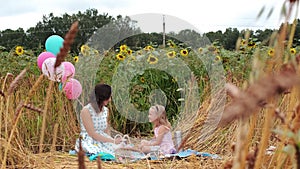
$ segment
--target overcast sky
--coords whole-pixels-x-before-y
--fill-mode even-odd
[[[1,0],[0,13],[0,30],[23,28],[26,30],[30,27],[34,27],[38,21],[42,21],[43,15],[47,15],[52,12],[56,16],[60,16],[65,13],[71,14],[93,8],[97,9],[100,14],[106,13],[114,17],[118,15],[129,16],[138,21],[138,25],[146,32],[156,31],[161,33],[163,16],[165,14],[166,31],[177,31],[186,28],[194,28],[201,33],[211,31],[224,30],[229,27],[233,28],[244,29],[248,28],[254,30],[258,29],[273,28],[277,29],[283,20],[280,20],[280,11],[284,0],[254,0],[250,1],[246,0],[204,0],[200,1],[194,0],[153,0],[149,1],[139,0],[53,0],[49,1],[41,0],[5,0]],[[265,12],[259,20],[255,20],[257,15],[263,6],[265,6]],[[275,8],[271,18],[266,19],[267,13],[271,8]]]

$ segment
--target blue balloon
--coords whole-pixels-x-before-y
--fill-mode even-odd
[[[46,52],[47,51],[52,53],[56,56],[60,51],[60,48],[63,47],[63,43],[64,39],[58,35],[52,35],[48,37],[45,43]]]

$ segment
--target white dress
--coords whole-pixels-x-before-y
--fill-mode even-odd
[[[81,140],[82,147],[85,152],[89,154],[97,154],[101,152],[110,153],[108,154],[114,155],[114,152],[117,146],[116,144],[112,143],[96,141],[91,137],[88,134],[83,124],[81,118],[80,120],[81,131],[80,135],[82,139]],[[97,114],[93,107],[92,107],[90,103],[83,108],[87,108],[89,110],[94,126],[95,131],[105,137],[112,138],[108,134],[104,132],[107,127],[107,123],[108,109],[107,107],[103,107],[104,109],[105,110]],[[78,152],[79,150],[79,139],[76,140],[75,150]]]

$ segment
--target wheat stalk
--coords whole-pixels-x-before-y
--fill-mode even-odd
[[[26,99],[24,104],[22,101],[21,101],[17,108],[16,107],[14,121],[12,129],[10,135],[8,139],[8,146],[5,147],[4,157],[2,162],[1,169],[4,168],[5,168],[7,155],[14,132],[16,128],[16,126],[21,115],[22,109],[25,106],[23,105],[27,105],[27,101],[31,98],[30,97],[40,83],[42,79],[41,75],[38,80],[38,81],[35,82],[34,86],[29,93],[29,95]],[[18,82],[24,75],[26,71],[26,69],[24,69],[14,80],[11,84],[10,87],[11,92],[14,90]],[[10,96],[8,96],[7,101],[7,109],[9,105],[9,100]],[[8,118],[9,117],[5,118],[8,119]],[[8,113],[8,108],[7,111]]]
[[[4,93],[1,89],[0,91],[0,95],[5,98],[5,94]]]
[[[16,128],[18,119],[19,119],[21,114],[23,102],[20,102],[16,109],[15,113],[15,117],[13,123],[14,121],[12,129],[10,133],[10,135],[7,142],[7,146],[5,148],[4,155],[2,163],[1,168],[2,169],[6,168],[6,161],[8,153],[8,152],[11,148],[10,149],[11,145],[12,144],[10,144],[13,137],[14,132]]]
[[[6,84],[6,80],[7,82],[8,77],[13,77],[13,74],[9,73],[7,73],[4,79],[4,81],[2,85],[2,90],[3,92]]]
[[[249,88],[244,92],[240,92],[238,96],[232,100],[230,104],[226,106],[220,122],[220,126],[225,125],[236,119],[244,117],[249,117],[252,113],[257,111],[261,107],[265,105],[267,99],[276,95],[282,93],[288,89],[289,89],[295,85],[300,83],[300,80],[298,76],[295,72],[292,65],[286,65],[286,67],[280,72],[276,74],[263,77],[256,82],[249,86]]]
[[[1,167],[2,168],[0,169],[5,168],[7,155],[11,142],[14,133],[19,119],[21,115],[22,109],[25,106],[23,105],[27,105],[27,101],[31,98],[27,96],[27,97],[24,103],[21,101],[19,105],[17,107],[15,111],[15,116],[13,122],[12,128],[7,142],[8,146],[5,147],[4,155]],[[5,126],[5,130],[6,136],[8,133],[8,128],[7,130],[8,122],[8,115],[10,104],[10,95],[15,89],[18,84],[18,83],[24,76],[26,72],[26,69],[24,69],[13,81],[10,85],[7,99],[6,104],[7,104],[6,109]],[[37,80],[34,86],[37,88],[37,87],[41,80],[41,76],[38,81]],[[8,77],[12,75],[8,73],[5,78],[5,83],[7,78]],[[28,93],[30,93],[32,94],[34,90],[30,90],[32,91]],[[4,90],[4,83],[2,87]],[[29,96],[31,96],[30,94]]]
[[[233,164],[233,169],[236,169],[245,168],[246,162],[246,158],[247,142],[246,138],[247,128],[247,124],[245,123],[245,119],[241,119],[240,121],[239,119],[239,124],[237,136],[237,142],[235,148],[235,153],[234,157],[235,157]]]
[[[21,111],[24,104],[22,101],[18,104],[18,105],[15,111],[15,114],[13,122],[16,123],[17,117],[19,117],[19,115]]]
[[[1,96],[0,101],[0,113],[1,111],[0,116],[0,136],[2,136],[2,114],[3,110],[2,112],[3,103],[3,99]],[[2,96],[5,97],[4,93],[1,91],[0,91]]]
[[[76,35],[76,34],[78,31],[78,21],[77,21],[75,22],[74,22],[71,26],[69,30],[65,36],[63,44],[63,47],[59,50],[61,51],[57,54],[56,61],[54,66],[55,70],[58,66],[60,66],[63,61],[64,61],[66,56],[67,56],[68,52],[70,49],[71,44],[74,42]]]
[[[5,97],[4,93],[4,89],[6,84],[7,78],[13,76],[11,73],[7,73],[4,79],[4,81],[2,85],[2,91],[1,89],[2,94],[0,94],[4,97],[0,97],[0,112],[3,112],[2,108],[5,107],[2,105],[4,105],[3,101],[5,100],[3,98]],[[2,127],[2,122],[3,116],[2,118],[2,113],[0,113],[0,122],[1,120],[0,125],[0,136],[2,136],[2,129],[1,131]],[[6,110],[6,115],[7,117],[7,113],[8,113]],[[5,122],[7,125],[6,121],[5,119]],[[9,100],[8,97],[7,100]],[[7,131],[6,128],[5,131]]]
[[[299,131],[300,127],[300,104],[298,103],[295,110],[295,117],[292,121],[293,132],[295,132]]]
[[[258,169],[262,167],[261,165],[262,165],[265,155],[265,151],[267,148],[269,139],[271,134],[271,129],[270,131],[273,121],[273,116],[275,111],[273,107],[267,109],[265,119],[263,128],[262,133],[262,135],[259,148],[258,149],[258,154],[255,163],[254,169]],[[274,102],[272,99],[271,102]]]
[[[15,111],[15,115],[13,121],[12,129],[9,137],[8,138],[8,146],[5,147],[4,155],[2,163],[1,168],[5,168],[5,163],[7,158],[8,152],[12,138],[13,138],[13,134],[16,128],[17,123],[19,118],[20,118],[23,105],[25,104],[21,101],[19,105],[17,107]],[[7,126],[8,128],[8,115],[10,104],[10,96],[13,92],[17,86],[19,82],[24,76],[26,72],[26,69],[24,69],[13,81],[10,85],[9,89],[8,90],[8,95],[6,104],[7,104],[6,108],[5,125],[5,135],[8,135],[8,131]],[[8,77],[12,75],[9,73],[8,73],[5,78],[4,83],[2,87],[4,89],[7,78]],[[0,119],[2,119],[2,112],[1,114]],[[3,106],[3,102],[1,102],[1,106],[2,104]],[[0,127],[2,128],[1,124]],[[1,107],[2,110],[2,106]]]
[[[46,124],[46,118],[49,106],[51,101],[52,95],[52,91],[54,83],[53,81],[50,81],[47,91],[46,98],[45,102],[46,102],[43,112],[43,119],[42,123],[41,134],[39,144],[39,153],[42,153],[43,149],[43,144],[45,132]]]
[[[36,90],[37,90],[43,79],[44,75],[42,74],[41,74],[38,79],[37,79],[35,83],[30,90],[26,100],[28,101],[33,95]]]
[[[51,149],[52,152],[55,151],[55,147],[57,138],[58,127],[59,125],[57,122],[54,126],[53,132],[54,134],[53,135],[53,139]]]
[[[293,113],[287,113],[289,114],[280,113],[278,109],[275,111],[277,119],[278,118],[279,118],[283,125],[283,131],[297,133],[299,129],[300,124],[299,109],[299,104],[297,101],[299,97],[299,87],[297,86],[291,90],[291,95],[289,95],[289,99],[286,101],[290,104],[287,105],[287,110],[292,110],[294,106],[295,107]],[[280,138],[281,141],[278,146],[279,150],[283,149],[287,142],[290,144],[294,145],[294,146],[296,150],[295,156],[296,154],[297,165],[299,168],[299,161],[298,157],[299,157],[297,146],[294,139],[291,139],[284,135]],[[277,168],[280,168],[282,165],[287,164],[288,159],[288,155],[283,153],[279,154],[280,153],[275,153],[274,157]]]
[[[97,158],[97,168],[100,169],[104,169],[102,167],[102,163],[99,155]]]
[[[81,139],[81,137],[79,137],[79,145],[78,160],[78,165],[79,169],[86,169],[86,167],[84,161],[85,154],[82,148]]]

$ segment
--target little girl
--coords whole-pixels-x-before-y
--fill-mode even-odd
[[[169,154],[176,153],[176,149],[174,148],[174,144],[172,139],[172,135],[170,130],[171,126],[166,116],[166,114],[165,107],[161,105],[156,105],[151,107],[150,106],[148,118],[149,118],[149,122],[153,123],[154,129],[154,138],[150,141],[142,140],[141,143],[140,147],[141,149],[144,153],[148,153],[152,151],[155,151],[158,146],[159,150],[165,154]]]

